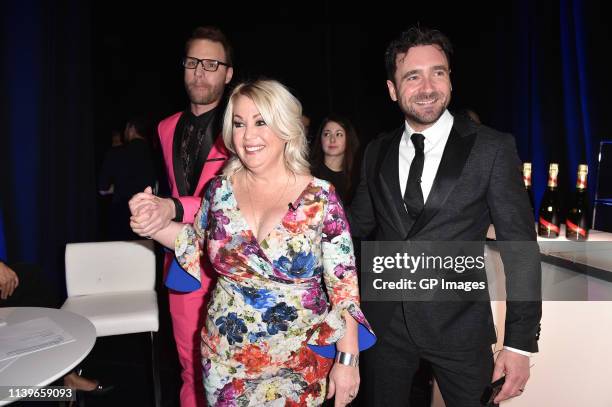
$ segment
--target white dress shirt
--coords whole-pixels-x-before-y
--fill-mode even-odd
[[[424,165],[421,181],[421,186],[423,194],[424,202],[426,202],[432,186],[454,121],[453,117],[447,109],[441,117],[430,127],[419,133],[424,135]],[[399,179],[402,196],[404,196],[409,173],[410,166],[415,156],[415,148],[410,138],[415,132],[406,121],[399,149]]]
[[[430,192],[441,161],[444,150],[454,122],[454,118],[447,109],[441,117],[430,127],[421,132],[425,138],[424,143],[424,165],[421,180],[421,185],[424,202],[426,202]],[[415,156],[415,149],[411,139],[412,134],[417,132],[412,129],[408,122],[405,122],[405,129],[399,147],[399,179],[402,196],[404,196],[409,173],[410,166]],[[530,352],[504,346],[504,349],[526,356],[531,356]]]

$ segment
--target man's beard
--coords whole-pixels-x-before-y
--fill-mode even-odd
[[[412,121],[422,125],[427,125],[435,123],[442,115],[448,105],[448,97],[441,106],[438,104],[444,95],[438,92],[433,92],[428,94],[419,94],[412,97],[407,106],[402,106],[402,109],[406,117]],[[431,112],[420,112],[413,106],[418,102],[431,100],[436,98],[437,100]]]
[[[222,86],[217,86],[206,84],[202,86],[196,86],[192,83],[185,84],[188,96],[192,104],[203,105],[207,105],[213,103],[217,101],[221,98],[223,90]]]

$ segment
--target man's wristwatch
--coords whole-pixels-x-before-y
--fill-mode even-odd
[[[336,355],[335,361],[340,364],[348,366],[356,367],[359,366],[359,355],[356,355],[344,352],[338,351]]]

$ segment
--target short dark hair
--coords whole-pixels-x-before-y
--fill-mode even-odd
[[[207,40],[219,43],[223,46],[225,54],[226,61],[220,61],[232,65],[233,63],[233,52],[231,44],[225,34],[219,28],[212,26],[200,26],[195,29],[190,37],[185,44],[185,53],[187,53],[193,41],[198,40]]]
[[[394,77],[396,70],[396,60],[398,54],[407,53],[410,48],[417,46],[430,45],[434,45],[439,47],[445,55],[450,66],[450,58],[453,52],[452,45],[449,39],[441,31],[418,26],[414,26],[402,32],[399,37],[392,41],[387,48],[385,54],[385,61],[387,76],[389,80],[394,81]]]

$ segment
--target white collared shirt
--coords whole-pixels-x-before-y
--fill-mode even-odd
[[[454,119],[447,109],[439,119],[430,127],[421,132],[425,137],[424,144],[424,166],[421,181],[421,186],[425,203],[431,190],[451,129],[453,125]],[[415,156],[415,148],[410,138],[415,132],[406,121],[399,149],[399,179],[402,196],[404,196],[409,173],[410,166]]]

